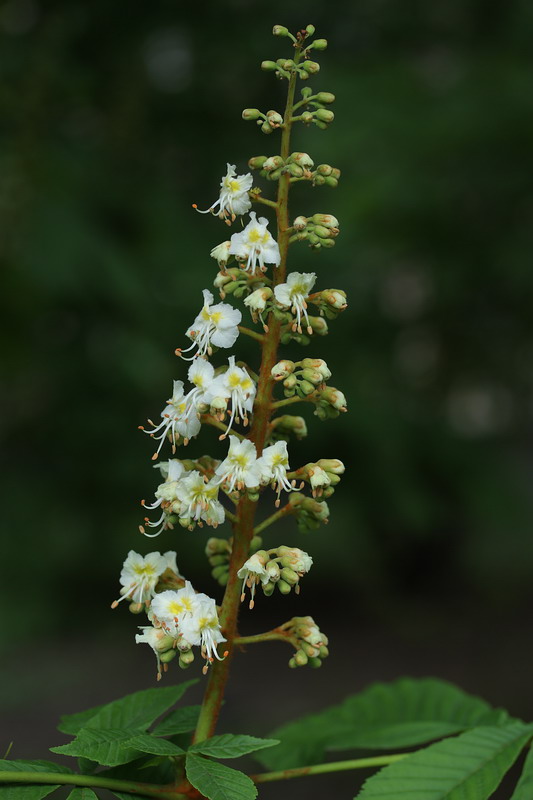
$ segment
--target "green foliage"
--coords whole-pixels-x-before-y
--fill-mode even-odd
[[[52,752],[75,757],[82,757],[96,762],[101,765],[108,766],[114,766],[126,763],[139,757],[141,751],[130,745],[126,744],[136,732],[132,728],[123,729],[117,728],[101,729],[83,728],[73,741],[65,745],[49,748]]]
[[[533,796],[533,750],[530,749],[526,758],[521,776],[514,792],[510,800],[530,800]]]
[[[416,679],[404,678],[390,684],[374,684],[361,693],[348,698],[340,704],[283,726],[272,734],[282,741],[275,751],[262,754],[257,758],[269,768],[282,769],[320,762],[327,750],[366,749],[397,749],[420,744],[481,725],[497,725],[505,723],[509,718],[505,711],[492,709],[485,701],[467,694],[449,683],[435,679]]]
[[[195,729],[201,706],[195,705],[193,706],[187,706],[174,710],[159,723],[152,731],[155,735],[160,736],[174,735],[191,731]]]
[[[124,744],[133,748],[141,752],[161,756],[172,756],[183,755],[185,751],[180,747],[172,742],[146,733],[136,735]]]
[[[422,797],[426,800],[485,800],[490,797],[518,756],[521,750],[533,734],[533,726],[517,722],[509,725],[476,728],[455,738],[448,738],[385,768],[366,781],[361,792],[357,796],[358,800],[399,800],[404,797],[408,800],[415,797]]]
[[[50,794],[58,788],[60,784],[54,785],[15,785],[2,783],[0,786],[0,800],[40,800]],[[0,772],[6,771],[21,772],[33,772],[37,773],[42,772],[56,772],[60,774],[70,773],[72,771],[66,767],[44,760],[18,760],[14,761],[10,760],[0,760]]]
[[[279,744],[279,740],[275,739],[264,739],[246,735],[223,734],[212,737],[197,744],[192,745],[187,752],[192,753],[199,753],[217,758],[236,758],[265,748],[269,748]]]
[[[83,728],[104,729],[112,728],[119,729],[124,729],[129,726],[135,729],[144,730],[173,705],[178,702],[189,687],[197,683],[196,678],[177,685],[144,690],[128,695],[111,703],[71,715],[61,717],[59,728],[62,732],[76,734]]]
[[[89,788],[85,787],[77,787],[70,792],[66,800],[98,800],[97,796],[93,790]]]
[[[253,800],[257,795],[257,788],[248,776],[241,772],[216,762],[210,761],[200,756],[193,754],[188,754],[186,760],[186,775],[191,784],[203,795],[210,800]]]

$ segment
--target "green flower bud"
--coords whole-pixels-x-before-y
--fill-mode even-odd
[[[328,326],[326,321],[321,317],[311,317],[310,315],[309,320],[314,333],[322,336],[327,335],[328,331]]]
[[[317,39],[309,46],[313,48],[322,51],[326,49],[328,44],[326,39]]]
[[[266,60],[261,63],[261,69],[264,71],[274,71],[278,69],[278,65],[274,62],[272,61]]]
[[[315,389],[315,385],[307,380],[300,380],[298,387],[298,393],[302,396],[307,396],[313,393]]]
[[[313,120],[313,113],[308,111],[304,111],[301,116],[302,121],[304,124],[308,124],[312,122]]]
[[[269,134],[273,133],[273,129],[270,124],[266,121],[261,125],[261,132],[265,134]]]
[[[312,89],[309,87],[303,87],[301,90],[301,94],[304,99],[306,99],[312,95]]]
[[[340,475],[344,474],[345,470],[345,466],[341,460],[337,459],[321,459],[316,463],[327,472],[336,475]]]
[[[311,169],[314,165],[313,161],[309,154],[301,152],[294,152],[289,156],[288,161],[290,163],[294,163],[298,165],[304,169]]]
[[[284,161],[282,157],[278,155],[267,158],[262,167],[268,172],[270,172],[284,165]]]
[[[305,30],[308,35],[313,35],[315,32],[315,26],[311,24],[307,26]]]
[[[299,577],[297,573],[289,567],[283,567],[281,570],[281,580],[285,581],[288,585],[296,585],[299,581]]]
[[[330,290],[323,290],[320,294],[321,300],[333,309],[341,311],[347,307],[346,294],[343,290],[328,289]]]
[[[301,646],[305,653],[311,658],[316,658],[319,653],[319,649],[310,644],[309,642],[304,641],[301,642]]]
[[[291,658],[288,663],[288,666],[291,668],[296,668],[299,666],[294,657],[291,657]]]
[[[317,101],[321,103],[328,104],[332,104],[335,100],[335,95],[330,92],[319,92],[316,97]]]
[[[262,537],[258,535],[254,535],[250,542],[250,552],[253,553],[261,547],[262,543]]]
[[[266,115],[268,123],[274,128],[279,127],[283,122],[283,118],[280,113],[274,110],[269,110]],[[333,111],[328,113],[333,114]]]
[[[242,118],[247,121],[251,120],[255,120],[263,116],[261,112],[257,109],[251,108],[247,108],[242,111]]]
[[[325,184],[326,178],[323,176],[319,174],[315,174],[313,181],[314,185],[321,185]]]
[[[328,646],[322,645],[319,650],[319,654],[321,659],[323,659],[329,656],[329,651],[327,647]]]
[[[179,666],[184,669],[190,666],[194,660],[194,654],[192,650],[188,650],[188,651],[181,653],[179,659]]]
[[[331,176],[337,179],[338,180],[339,179],[341,174],[341,170],[337,168],[332,168],[332,171]]]
[[[172,649],[165,652],[161,653],[159,658],[162,663],[168,663],[173,660],[176,656],[177,654],[176,650]]]
[[[269,576],[270,582],[275,583],[280,580],[280,575],[281,571],[279,565],[273,561],[269,561],[266,565],[265,569]]]
[[[305,216],[299,215],[301,216],[296,217],[294,221],[293,222],[293,228],[298,231],[300,231],[305,230],[305,229],[307,225],[307,219]]]
[[[280,592],[285,595],[289,594],[291,590],[292,586],[284,580],[280,579],[277,583],[278,584],[275,584]]]
[[[328,239],[326,238],[331,238],[336,235],[336,229],[331,229],[321,225],[316,225],[314,229],[315,234],[321,238]]]
[[[228,566],[229,565],[225,564],[224,565],[220,565],[215,567],[212,571],[212,575],[214,579],[218,581],[220,577],[228,573]]]
[[[302,80],[306,80],[310,77],[310,73],[305,70],[302,68],[300,68],[299,71],[299,75]]]
[[[292,360],[284,359],[275,364],[271,371],[272,378],[277,381],[282,380],[292,374],[295,368],[295,364]]]
[[[330,176],[325,178],[325,184],[330,187],[335,188],[338,186],[338,179],[332,176]]]
[[[304,172],[303,168],[299,166],[300,165],[294,163],[290,163],[288,166],[288,170],[289,174],[293,177],[300,178],[303,176]]]
[[[295,375],[288,375],[283,382],[283,385],[285,389],[292,389],[297,386],[298,381]]]
[[[227,565],[228,561],[229,554],[224,555],[220,554],[210,556],[209,561],[210,565],[214,567],[218,567],[220,565]],[[214,578],[215,576],[213,571]]]
[[[329,248],[335,246],[335,241],[332,237],[328,239],[321,239],[321,243],[322,247]]]
[[[317,658],[311,657],[308,662],[309,666],[316,669],[316,668],[320,668],[322,666],[322,662],[320,658],[316,657]]]
[[[328,109],[319,108],[315,113],[315,117],[320,120],[327,123],[331,123],[335,118],[334,112]]]
[[[274,25],[272,32],[275,36],[285,37],[289,35],[289,32],[287,28],[281,25]]]
[[[323,381],[328,380],[331,376],[331,372],[328,367],[326,362],[322,359],[304,358],[301,362],[301,366],[305,369],[311,369],[317,371],[320,375]]]
[[[339,223],[337,218],[332,215],[328,214],[323,214],[317,213],[313,215],[312,220],[315,224],[323,226],[327,228],[334,229],[339,229]]]
[[[308,662],[308,657],[304,651],[300,649],[296,652],[294,656],[294,660],[298,666],[305,666]]]
[[[344,394],[339,390],[334,387],[327,387],[321,394],[321,400],[322,400],[330,405],[335,409],[341,411],[346,411],[347,402]]]
[[[272,595],[275,589],[276,584],[272,582],[268,582],[264,584],[262,584],[262,590],[265,596],[267,596],[267,597]]]
[[[322,175],[326,176],[331,175],[333,169],[330,165],[326,164],[322,164],[318,166],[316,171],[321,175]]]
[[[249,159],[248,164],[251,169],[261,169],[267,160],[267,156],[257,156]]]
[[[276,169],[269,173],[267,171],[267,178],[270,180],[279,180],[279,179],[283,173],[283,168],[281,167]]]
[[[318,236],[313,232],[310,232],[307,238],[310,244],[314,246],[314,245],[318,245],[320,244],[320,240]]]
[[[315,124],[317,128],[319,128],[321,130],[326,130],[327,128],[327,123],[315,118],[314,121]]]
[[[311,368],[306,368],[302,370],[302,377],[306,382],[310,382],[314,386],[321,384],[324,380],[320,372]]]
[[[319,72],[320,68],[320,66],[318,62],[308,60],[308,61],[303,62],[303,67],[307,72],[311,74],[315,74]]]
[[[292,59],[288,59],[283,62],[283,68],[288,71],[292,70],[292,69],[295,65],[295,63]]]
[[[228,554],[230,551],[230,547],[228,541],[224,539],[214,537],[210,537],[207,541],[205,548],[205,552],[208,557],[217,554]]]

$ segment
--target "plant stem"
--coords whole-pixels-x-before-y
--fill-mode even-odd
[[[137,782],[120,780],[90,775],[80,775],[49,772],[28,772],[0,771],[0,784],[11,783],[54,785],[70,785],[108,789],[112,791],[122,791],[141,796],[159,798],[159,800],[187,800],[187,796],[177,792],[168,786]]]
[[[279,640],[284,641],[289,641],[288,637],[280,632],[270,631],[265,633],[241,637],[237,637],[233,640],[235,645],[242,645],[259,643],[269,641]]]
[[[258,202],[268,206],[272,208],[277,208],[277,202],[264,198],[261,196],[254,193],[250,193],[250,199],[254,202]]]
[[[308,401],[308,398],[302,398],[298,395],[294,395],[294,396],[287,398],[274,402],[271,406],[273,410],[289,405],[300,402],[304,402]]]
[[[201,422],[204,424],[208,424],[226,433],[227,429],[227,425],[208,414],[201,414]],[[246,437],[239,433],[233,430],[231,433],[241,440],[244,440]]]
[[[277,511],[254,528],[254,536],[259,534],[268,527],[278,520],[290,513],[294,510],[292,504],[288,504],[281,509]]]
[[[264,342],[265,336],[244,326],[239,325],[238,328],[241,333],[246,335],[254,339],[262,344]]]
[[[257,774],[249,777],[256,783],[261,783],[288,779],[299,777],[354,769],[358,769],[384,766],[400,760],[411,754],[403,753],[401,754],[396,754],[373,757],[334,762],[284,770]]]
[[[227,641],[228,655],[221,661],[217,661],[212,665],[193,741],[200,742],[212,736],[216,726],[229,673],[229,669],[237,631],[237,619],[240,606],[241,583],[236,574],[248,557],[250,541],[253,535],[257,502],[244,496],[239,503],[238,520],[233,529],[234,534],[228,580],[220,612],[220,625]],[[259,456],[262,452],[268,433],[272,411],[272,382],[271,370],[276,361],[282,323],[271,314],[269,318],[269,334],[261,337],[262,345],[262,356],[252,426],[248,437],[255,445]],[[285,282],[289,241],[288,197],[290,185],[290,175],[282,174],[279,181],[276,208],[277,227],[280,262],[274,274],[274,285]],[[290,152],[291,120],[297,76],[295,69],[290,75],[284,119],[284,125],[281,135],[281,157],[286,160]],[[297,49],[294,60],[297,64],[302,50]]]

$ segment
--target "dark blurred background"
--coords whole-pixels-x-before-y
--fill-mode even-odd
[[[533,551],[532,473],[533,279],[531,274],[533,131],[532,55],[533,7],[527,2],[357,0],[348,4],[310,1],[297,10],[278,1],[230,0],[198,4],[8,0],[0,8],[1,49],[0,210],[3,351],[1,424],[3,477],[1,749],[14,739],[13,757],[45,757],[45,747],[64,740],[52,731],[58,714],[154,684],[155,664],[151,651],[133,644],[138,618],[109,609],[127,550],[176,549],[179,566],[198,588],[219,597],[202,555],[209,530],[168,532],[150,543],[138,534],[141,497],[151,498],[157,482],[151,463],[152,444],[135,429],[148,416],[157,416],[175,378],[185,377],[185,366],[173,355],[216,272],[208,250],[228,236],[224,224],[191,211],[214,202],[227,160],[244,172],[249,156],[278,153],[278,135],[266,137],[239,116],[246,106],[282,109],[286,86],[259,70],[260,60],[290,55],[287,42],[270,36],[274,22],[298,29],[312,21],[330,44],[309,86],[337,94],[335,123],[326,132],[296,128],[292,147],[343,170],[338,190],[295,185],[290,213],[333,212],[342,222],[336,248],[318,253],[295,244],[290,268],[318,272],[317,286],[347,289],[350,309],[303,353],[326,359],[349,401],[349,414],[325,424],[308,415],[310,437],[291,448],[291,466],[328,456],[345,460],[348,472],[331,502],[330,526],[304,536],[289,522],[268,541],[301,546],[316,559],[299,598],[259,599],[253,614],[243,614],[243,631],[266,629],[296,614],[311,613],[332,639],[332,656],[319,672],[286,670],[287,650],[264,645],[237,662],[223,725],[230,729],[262,733],[293,715],[322,707],[372,682],[406,673],[446,677],[525,718],[533,714],[529,685]],[[226,450],[209,431],[188,447],[187,457]],[[255,347],[240,339],[241,353],[254,364]],[[343,775],[337,786],[353,786],[355,778]]]

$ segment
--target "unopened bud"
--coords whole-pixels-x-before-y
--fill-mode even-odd
[[[331,165],[325,164],[320,164],[322,165],[318,165],[316,172],[324,176],[328,176],[332,174],[333,169]]]
[[[255,120],[260,118],[264,115],[257,109],[251,108],[247,108],[242,111],[242,118],[245,120]]]
[[[227,563],[217,566],[216,565],[212,571],[212,575],[214,579],[218,581],[218,580],[228,572],[228,567]]]
[[[328,326],[326,320],[322,317],[309,317],[309,321],[314,333],[322,336],[327,335],[328,331]]]
[[[327,124],[327,123],[315,117],[314,122],[317,128],[321,130],[327,130],[328,125]]]
[[[291,162],[288,166],[288,170],[289,174],[293,177],[300,178],[303,176],[304,172],[303,168],[297,164]]]
[[[331,123],[334,119],[334,112],[328,109],[319,108],[315,113],[316,118],[322,121],[327,123]]]
[[[306,26],[305,30],[308,35],[313,35],[315,32],[315,26],[311,24]]]
[[[328,44],[326,39],[317,39],[309,46],[317,50],[321,50],[321,51],[326,49]]]
[[[301,362],[301,366],[305,369],[310,368],[308,369],[316,370],[321,376],[323,380],[328,380],[331,376],[331,372],[328,367],[326,362],[322,359],[304,358]]]
[[[278,155],[267,158],[263,165],[263,169],[270,172],[284,165],[284,161],[282,157]]]
[[[334,387],[328,387],[321,393],[321,398],[331,405],[331,406],[337,410],[346,410],[347,403],[345,395],[339,390]]]
[[[320,372],[311,368],[306,368],[302,370],[301,377],[315,386],[323,383],[323,378]]]
[[[219,266],[224,266],[230,258],[229,249],[231,245],[231,241],[225,241],[220,244],[212,249],[210,254],[212,258],[216,259]]]
[[[281,579],[274,585],[276,585],[278,589],[282,594],[286,595],[290,593],[292,588],[291,584],[282,579]]]
[[[315,391],[315,385],[311,382],[305,379],[299,381],[298,387],[298,391],[301,396],[307,396],[311,394]]]
[[[307,218],[304,216],[297,216],[293,222],[293,228],[298,231],[304,230],[306,228],[307,224]]]
[[[283,122],[283,118],[280,113],[274,110],[269,110],[266,115],[268,123],[274,128],[280,126]],[[334,112],[328,112],[332,114]]]
[[[308,661],[309,666],[316,669],[316,668],[320,668],[322,666],[322,662],[320,658],[318,657],[310,657]]]
[[[272,582],[268,582],[263,584],[262,585],[262,590],[265,596],[267,596],[267,597],[272,595],[275,589],[276,585],[276,583]]]
[[[278,69],[278,65],[274,62],[272,61],[266,60],[261,63],[261,69],[264,71],[274,71]]]
[[[276,583],[280,578],[280,568],[276,562],[270,561],[265,568],[271,582]]]
[[[323,176],[319,174],[315,174],[313,181],[314,185],[321,185],[325,184],[325,182],[326,178]]]
[[[327,472],[332,473],[336,475],[340,475],[344,474],[345,470],[345,466],[341,460],[337,459],[321,459],[316,463],[321,467]]]
[[[332,176],[330,176],[325,178],[325,184],[330,187],[335,188],[338,186],[338,179]]]
[[[185,652],[180,654],[179,661],[179,666],[184,669],[190,666],[194,660],[194,654],[192,650],[189,650]]]
[[[324,239],[332,238],[337,235],[338,231],[337,229],[327,228],[321,225],[316,225],[314,229],[315,234]]]
[[[299,580],[299,576],[294,570],[289,567],[284,567],[281,571],[281,580],[283,580],[287,583],[292,586],[297,584]]]
[[[296,652],[294,656],[294,660],[298,666],[305,666],[308,662],[308,657],[304,651],[300,649]]]
[[[303,67],[307,72],[311,74],[317,74],[320,70],[320,64],[317,62],[308,60],[303,63]]]
[[[278,381],[283,379],[290,375],[294,371],[295,367],[295,363],[290,360],[284,359],[275,364],[271,370],[271,374],[274,380]]]
[[[310,75],[311,74],[301,67],[300,67],[299,71],[299,75],[300,79],[305,80],[309,79]]]
[[[295,388],[298,382],[298,380],[296,376],[292,374],[290,374],[284,379],[283,384],[284,388],[287,390],[291,390]]]
[[[313,113],[308,111],[304,111],[301,116],[301,119],[304,124],[308,124],[312,122],[313,120]]]
[[[275,36],[285,37],[289,35],[289,32],[287,28],[281,25],[274,25],[272,32]]]
[[[312,159],[309,154],[301,152],[293,152],[289,157],[288,161],[297,164],[301,167],[305,169],[309,169],[313,167],[314,163]]]
[[[261,125],[261,129],[262,133],[267,134],[267,135],[273,133],[273,129],[267,120]]]
[[[332,170],[331,176],[337,179],[338,180],[339,179],[341,174],[341,170],[333,167]]]
[[[324,104],[332,104],[335,100],[335,95],[330,92],[319,92],[316,97],[317,101]]]
[[[217,554],[226,554],[230,552],[229,542],[225,539],[210,537],[207,542],[205,548],[205,552],[208,557]]]
[[[323,226],[330,229],[339,229],[339,222],[337,218],[330,214],[315,213],[312,218],[313,223],[317,225]],[[316,170],[320,170],[319,166]],[[329,166],[327,165],[320,165],[323,166]]]
[[[256,156],[249,159],[248,164],[251,169],[261,169],[267,160],[267,156]]]

